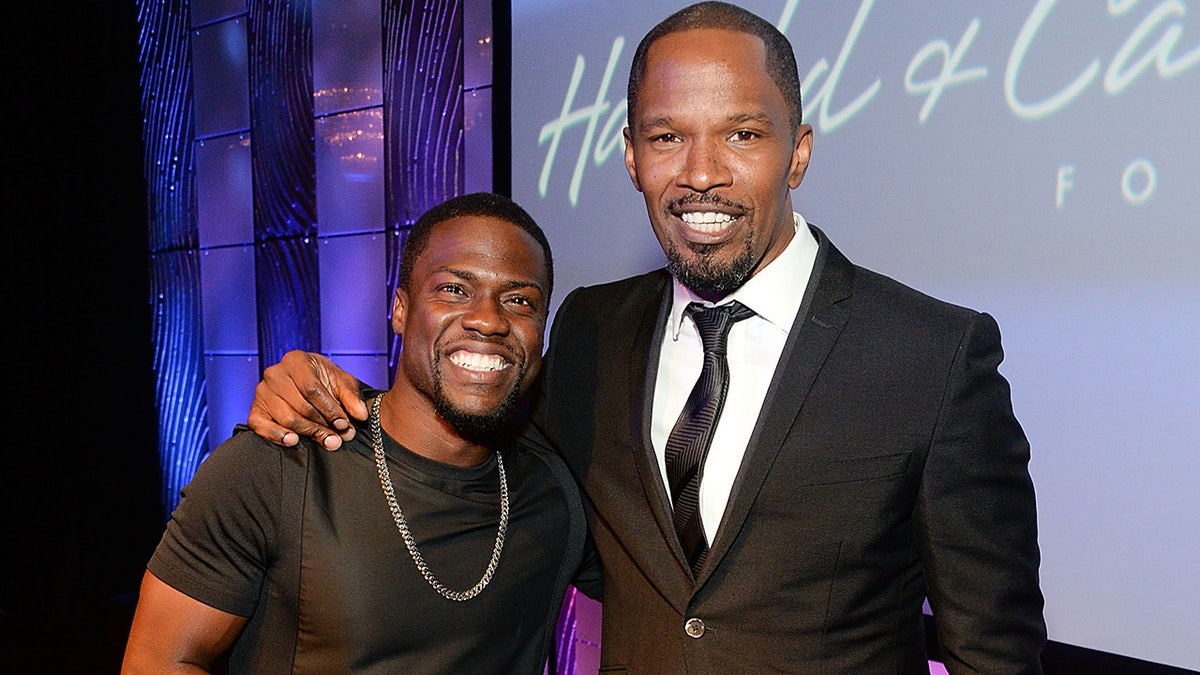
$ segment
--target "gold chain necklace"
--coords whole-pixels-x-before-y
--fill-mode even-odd
[[[370,417],[370,424],[373,435],[373,452],[382,488],[396,526],[418,570],[429,584],[441,595],[447,599],[458,602],[470,600],[482,592],[490,582],[498,566],[505,539],[509,515],[509,502],[507,481],[501,453],[495,452],[500,482],[500,517],[497,535],[490,561],[480,581],[467,591],[453,591],[444,586],[433,574],[419,552],[396,498],[384,452],[379,410],[382,394],[373,400]]]

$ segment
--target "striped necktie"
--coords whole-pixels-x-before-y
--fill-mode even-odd
[[[666,464],[672,499],[674,525],[694,575],[698,574],[707,555],[708,547],[699,511],[698,496],[703,464],[729,387],[729,371],[726,356],[729,331],[735,322],[754,316],[754,312],[737,301],[714,307],[706,307],[698,303],[690,303],[686,311],[692,318],[700,334],[704,351],[702,372],[666,442]]]

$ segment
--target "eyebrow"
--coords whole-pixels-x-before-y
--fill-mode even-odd
[[[756,122],[768,125],[770,125],[771,121],[770,116],[764,112],[757,112],[755,113],[744,113],[730,117],[730,121],[735,123]]]
[[[764,112],[746,112],[725,117],[727,122],[733,124],[741,124],[751,122],[767,125],[771,124],[770,116]],[[658,127],[672,127],[676,126],[670,117],[666,116],[661,116],[643,122],[642,126],[647,128]]]
[[[542,284],[532,281],[526,281],[513,279],[501,282],[502,287],[509,290],[518,289],[531,288],[535,289],[544,294],[545,290]],[[441,267],[433,270],[434,273],[441,272],[447,273],[464,280],[469,281],[476,281],[480,276],[470,271],[449,267]]]

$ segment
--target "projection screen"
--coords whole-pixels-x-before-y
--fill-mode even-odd
[[[804,89],[805,120],[815,128],[814,154],[806,179],[793,195],[797,208],[855,261],[943,299],[989,312],[1001,325],[1015,409],[1031,440],[1050,640],[1200,670],[1200,424],[1200,124],[1200,20],[1182,0],[815,2],[747,0],[741,4],[780,26],[795,47]],[[685,3],[620,0],[512,0],[512,193],[548,231],[557,260],[557,301],[577,285],[609,280],[661,266],[662,256],[623,164],[626,78],[632,53],[645,30]]]

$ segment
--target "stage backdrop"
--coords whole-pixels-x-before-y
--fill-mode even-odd
[[[740,4],[776,23],[793,42],[803,80],[805,118],[816,129],[812,164],[793,200],[851,259],[939,297],[994,314],[1001,326],[1007,355],[1001,371],[1012,381],[1016,411],[1030,437],[1039,507],[1046,613],[1052,640],[1161,663],[1200,669],[1200,582],[1200,424],[1200,124],[1200,18],[1183,1],[853,2],[744,1]],[[560,300],[572,287],[638,273],[662,264],[661,254],[622,162],[626,77],[636,42],[655,22],[687,3],[632,0],[513,0],[512,193],[547,228],[555,251]]]

